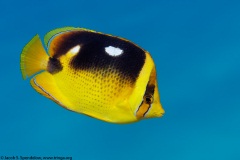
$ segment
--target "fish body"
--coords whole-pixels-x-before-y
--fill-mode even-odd
[[[38,35],[35,36],[24,48],[21,55],[21,70],[24,79],[33,75],[30,82],[33,88],[42,95],[52,100],[61,106],[69,110],[87,115],[107,122],[116,123],[126,123],[135,122],[145,118],[160,117],[164,114],[160,101],[156,77],[156,69],[153,60],[148,52],[126,39],[81,28],[66,27],[53,30],[44,36],[44,41],[47,51],[45,51],[44,47]]]

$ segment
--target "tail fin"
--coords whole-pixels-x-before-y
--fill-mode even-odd
[[[21,59],[20,63],[23,79],[25,79],[42,70],[46,70],[48,62],[49,57],[46,52],[39,37],[39,35],[37,35],[32,38],[32,39],[23,49],[21,55]]]

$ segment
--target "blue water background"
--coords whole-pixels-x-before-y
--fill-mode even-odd
[[[92,160],[141,160],[145,159],[158,160],[240,160],[240,155],[240,24],[240,1],[228,0],[186,0],[176,1],[172,0],[148,1],[133,0],[109,1],[86,0],[50,1],[44,0],[26,1],[0,0],[0,33],[1,48],[0,87],[0,156],[71,156],[75,160],[87,159]],[[19,63],[21,51],[25,44],[37,33],[42,37],[50,30],[66,26],[83,27],[127,38],[149,51],[154,59],[157,67],[159,86],[162,104],[166,112],[163,118],[146,120],[134,124],[122,125],[109,124],[89,117],[65,110],[33,90],[28,81],[22,80]]]

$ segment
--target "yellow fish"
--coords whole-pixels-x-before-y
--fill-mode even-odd
[[[144,50],[135,44],[125,39],[107,34],[81,28],[66,27],[53,30],[45,35],[44,42],[47,49],[46,52],[38,34],[23,48],[21,55],[21,60],[20,64],[23,78],[25,79],[35,74],[31,81],[32,87],[39,93],[55,102],[61,106],[69,110],[87,115],[107,122],[116,123],[127,123],[136,122],[142,119],[156,117],[161,117],[164,113],[160,101],[156,77],[156,69],[153,60],[148,52]]]

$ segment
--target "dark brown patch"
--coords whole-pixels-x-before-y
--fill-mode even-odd
[[[59,60],[55,58],[52,58],[50,57],[48,62],[47,71],[52,74],[54,74],[60,72],[63,68],[63,67]]]
[[[145,51],[133,43],[121,38],[99,33],[81,30],[79,31],[73,31],[64,33],[59,35],[58,40],[56,44],[53,49],[53,58],[58,58],[63,55],[67,53],[69,50],[77,45],[81,46],[80,52],[73,57],[70,63],[70,67],[76,70],[99,70],[104,70],[110,68],[115,71],[119,73],[122,78],[126,78],[128,80],[132,83],[135,83],[144,64],[146,58]],[[111,46],[122,49],[124,53],[116,57],[108,55],[105,51],[105,47],[109,47],[107,46]]]

